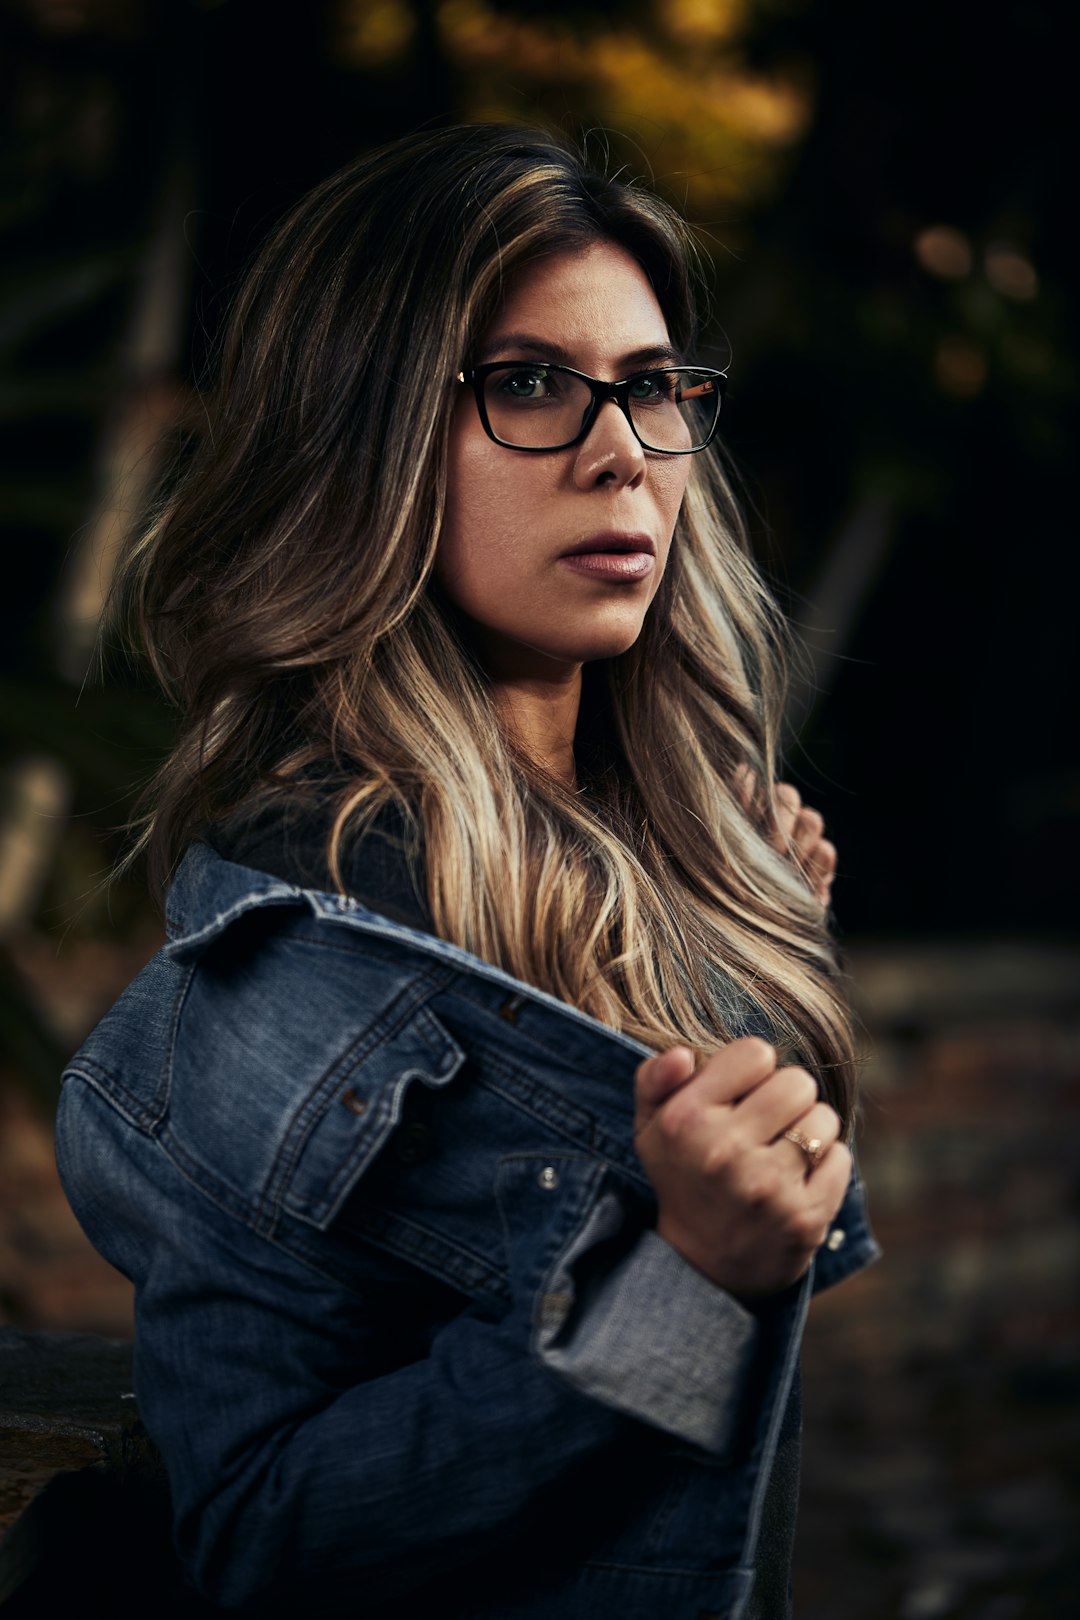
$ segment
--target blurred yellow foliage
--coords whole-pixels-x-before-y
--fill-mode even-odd
[[[606,129],[635,143],[659,180],[700,217],[735,203],[737,213],[768,198],[781,175],[789,152],[806,130],[814,108],[809,75],[795,67],[768,77],[750,71],[740,53],[740,40],[754,0],[653,0],[653,23],[640,28],[625,20],[613,27],[585,11],[568,16],[522,16],[484,0],[426,0],[432,6],[440,50],[455,81],[459,118],[548,123],[567,128]],[[406,67],[419,28],[418,0],[338,0],[334,14],[334,52],[342,62],[361,71]]]
[[[498,59],[506,54],[518,29],[522,26],[517,20],[496,12],[482,0],[445,0],[437,9],[437,26],[444,46],[453,57],[466,62]]]
[[[339,0],[335,22],[335,53],[341,61],[360,68],[385,66],[403,57],[411,43],[417,28],[417,19],[414,7],[405,0]]]
[[[654,0],[655,15],[661,28],[679,42],[695,46],[725,43],[736,39],[745,22],[748,10],[748,0]]]
[[[680,0],[664,13],[675,41],[667,47],[628,27],[607,31],[548,18],[540,20],[499,12],[483,0],[443,0],[436,13],[442,48],[463,84],[463,117],[598,124],[634,138],[647,151],[658,179],[676,190],[681,200],[697,212],[735,201],[742,207],[768,193],[778,178],[788,149],[806,130],[814,107],[809,80],[793,70],[771,79],[750,72],[740,58],[733,34],[746,13],[746,0]]]

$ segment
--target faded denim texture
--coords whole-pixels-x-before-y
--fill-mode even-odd
[[[749,1598],[761,1508],[781,1430],[796,1423],[798,1345],[809,1296],[876,1257],[857,1179],[808,1277],[753,1313],[715,1287],[656,1236],[654,1196],[632,1149],[633,1072],[647,1049],[459,949],[381,916],[349,898],[300,888],[193,846],[169,899],[169,939],[68,1066],[58,1124],[58,1161],[73,1206],[95,1245],[136,1283],[136,1388],[141,1411],[169,1466],[178,1550],[199,1587],[225,1608],[366,1616],[437,1615],[452,1620],[739,1620]]]

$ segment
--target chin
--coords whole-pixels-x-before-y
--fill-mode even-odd
[[[642,626],[638,624],[634,629],[619,633],[612,632],[601,635],[594,635],[535,646],[533,650],[560,664],[576,665],[618,657],[630,649],[640,636]]]
[[[599,619],[593,614],[587,622],[525,627],[508,623],[484,625],[483,621],[471,619],[472,639],[485,666],[492,672],[498,670],[504,678],[520,675],[554,675],[583,664],[614,658],[628,651],[640,637],[645,618],[642,612],[630,614],[625,612]]]
[[[616,657],[630,649],[640,637],[646,616],[641,611],[630,614],[623,612],[587,625],[566,626],[568,632],[551,640],[559,645],[550,645],[547,649],[552,655],[570,662],[581,663]]]

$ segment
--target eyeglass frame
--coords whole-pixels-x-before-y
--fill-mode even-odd
[[[697,454],[710,446],[717,432],[729,374],[713,368],[696,366],[656,366],[633,373],[622,381],[610,382],[595,378],[565,365],[543,361],[503,361],[486,363],[458,372],[454,380],[472,386],[481,423],[488,437],[499,446],[524,453],[551,453],[574,447],[583,442],[595,423],[601,406],[609,400],[614,401],[626,419],[638,443],[650,454],[671,455]],[[484,396],[483,384],[488,376],[501,369],[527,368],[530,364],[547,371],[571,376],[585,382],[592,396],[592,402],[584,417],[581,429],[573,439],[554,446],[521,446],[500,438],[491,426]],[[629,387],[638,380],[671,371],[685,371],[716,382],[717,402],[713,424],[704,442],[688,449],[665,449],[645,444],[630,413]]]

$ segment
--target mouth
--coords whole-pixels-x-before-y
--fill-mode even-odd
[[[580,575],[611,584],[620,583],[629,584],[646,579],[653,573],[656,563],[656,546],[651,536],[641,533],[604,532],[590,536],[564,552],[559,560],[566,567]]]
[[[656,557],[656,546],[651,536],[644,533],[619,533],[611,531],[592,535],[570,547],[561,555],[568,557],[587,555],[645,555],[652,558]]]

